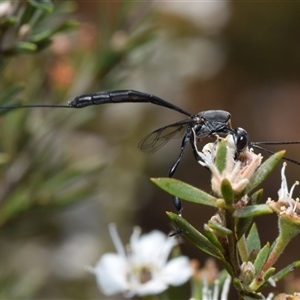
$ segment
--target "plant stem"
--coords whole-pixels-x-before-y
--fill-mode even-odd
[[[233,234],[227,235],[228,245],[228,249],[229,261],[231,265],[233,270],[234,276],[238,277],[240,269],[237,259],[237,255],[236,248],[237,242],[235,233],[234,218],[231,211],[225,209],[225,213],[226,227],[229,229],[233,232]]]
[[[280,217],[279,220],[279,225],[280,231],[279,235],[273,244],[271,250],[270,254],[263,268],[263,271],[267,271],[270,267],[272,267],[279,257],[283,252],[285,248],[292,239],[300,232],[300,228],[299,224],[295,223],[292,223],[288,218]]]

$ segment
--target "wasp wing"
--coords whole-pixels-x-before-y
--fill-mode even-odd
[[[162,147],[170,140],[182,136],[185,131],[186,131],[187,127],[197,122],[193,119],[186,119],[181,121],[162,127],[152,132],[146,136],[139,142],[138,146],[142,151],[150,153],[154,153],[155,152]]]

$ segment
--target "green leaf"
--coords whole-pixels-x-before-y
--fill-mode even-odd
[[[248,217],[244,218],[242,217],[238,219],[236,227],[237,229],[237,239],[239,240],[248,229],[251,226],[253,218],[252,217]],[[247,207],[257,204],[260,200],[262,196],[263,192],[263,189],[261,189],[257,191],[251,196],[251,200],[248,202]]]
[[[225,252],[225,251],[222,245],[215,235],[208,226],[206,223],[204,226],[204,234],[211,243],[220,250],[223,255]]]
[[[15,47],[15,49],[19,52],[35,52],[37,50],[37,46],[33,43],[29,42],[19,42]]]
[[[237,222],[236,229],[237,227],[237,233],[238,241],[242,236],[248,229],[252,223],[253,218],[251,217],[247,217],[249,218],[239,218]],[[263,192],[263,189],[259,189],[261,190],[256,191],[251,197],[250,201],[248,202],[247,206],[249,206],[257,204],[260,200],[262,196]]]
[[[45,39],[37,43],[36,42],[37,50],[38,51],[40,51],[46,48],[50,45],[52,44],[52,39],[48,38],[50,39]]]
[[[235,288],[239,291],[243,291],[244,289],[244,287],[240,280],[238,278],[234,278],[233,280],[233,284]]]
[[[231,276],[233,276],[233,271],[231,266],[224,257],[220,250],[216,247],[202,234],[183,218],[180,216],[176,214],[170,212],[166,212],[167,215],[172,221],[193,244],[201,250],[206,253],[220,260],[224,267],[230,275]]]
[[[273,213],[273,210],[266,204],[260,204],[258,205],[253,205],[242,207],[242,208],[235,211],[234,210],[233,216],[239,218],[246,218],[264,215]]]
[[[273,276],[272,275],[272,279],[276,282],[277,282],[286,276],[290,273],[294,271],[295,269],[300,267],[300,261],[296,261],[291,264],[287,266],[281,270]]]
[[[13,16],[2,16],[2,18],[0,18],[0,26],[3,27],[7,27],[5,26],[9,27],[17,23],[18,19],[17,17]]]
[[[8,220],[15,217],[21,213],[25,211],[30,210],[33,206],[34,204],[31,199],[30,194],[24,191],[22,191],[24,192],[17,197],[10,197],[9,201],[5,201],[1,206],[0,215],[0,226]]]
[[[219,223],[213,220],[209,220],[208,222],[208,226],[212,229],[216,231],[220,235],[225,236],[223,235],[228,235],[232,234],[232,231],[229,229],[223,226]]]
[[[251,254],[253,251],[258,252],[259,252],[261,248],[261,244],[259,236],[257,229],[257,227],[255,223],[254,222],[247,237],[247,249],[249,254]],[[251,260],[250,258],[249,260]]]
[[[227,152],[227,144],[223,141],[225,140],[220,140],[220,143],[219,141],[218,146],[216,156],[215,164],[217,168],[220,173],[221,174],[224,170],[226,166]]]
[[[267,282],[269,278],[273,275],[276,269],[273,267],[270,268],[266,271],[265,272],[263,275],[263,278],[264,282]]]
[[[232,207],[232,206],[234,199],[234,192],[230,183],[228,179],[225,178],[222,182],[221,185],[221,192],[224,199],[228,207]]]
[[[50,0],[28,0],[29,3],[36,8],[40,9],[46,12],[51,13],[53,10],[53,2]]]
[[[272,267],[267,270],[263,273],[262,269],[264,266],[270,253],[270,245],[268,242],[261,250],[257,257],[257,258],[254,263],[254,265],[257,275],[249,285],[249,289],[253,291],[258,291],[261,287],[267,283],[267,281],[272,275],[275,271],[275,268]]]
[[[176,214],[169,212],[167,212],[167,216],[175,223],[177,227],[181,229],[184,235],[194,244],[200,249],[206,253],[219,259],[220,260],[224,260],[224,258],[221,252],[215,246],[211,244],[209,240],[182,217]]]
[[[272,171],[284,155],[285,151],[281,151],[274,154],[267,159],[258,169],[249,180],[249,183],[245,189],[244,193],[247,194],[250,192],[263,182]]]
[[[30,37],[30,41],[33,43],[37,43],[38,44],[50,39],[54,34],[59,33],[66,31],[71,30],[77,27],[78,27],[79,23],[75,20],[68,20],[68,21],[54,28],[46,30],[43,31],[35,34]]]
[[[254,262],[255,272],[257,275],[260,272],[264,265],[269,255],[270,251],[270,245],[268,242],[259,252]]]
[[[260,204],[259,203],[262,197],[263,193],[263,189],[261,189],[252,194],[251,199],[251,201],[250,201],[252,205]]]
[[[190,185],[175,179],[171,178],[152,178],[151,181],[165,191],[171,194],[171,195],[179,197],[181,199],[192,202],[196,203],[210,206],[217,207],[217,198],[214,197],[209,194],[205,193],[205,192]]]
[[[34,6],[26,4],[25,9],[23,9],[19,23],[19,27],[20,26],[24,24],[28,24],[35,14],[37,10]]]

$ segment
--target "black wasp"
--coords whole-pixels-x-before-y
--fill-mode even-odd
[[[258,145],[262,144],[266,145],[275,144],[295,144],[300,142],[250,142],[247,132],[242,128],[233,129],[231,126],[231,114],[223,110],[209,110],[200,112],[194,115],[154,95],[132,90],[115,90],[117,91],[99,92],[91,94],[86,94],[78,96],[68,102],[68,105],[16,105],[0,107],[0,109],[28,108],[41,107],[81,108],[88,106],[112,103],[150,103],[168,108],[177,111],[189,117],[183,120],[160,128],[152,132],[142,139],[139,144],[139,148],[143,151],[152,153],[164,146],[170,139],[177,137],[180,133],[184,132],[179,154],[177,159],[170,168],[168,175],[169,177],[173,176],[183,156],[184,151],[187,145],[192,142],[193,132],[195,132],[197,141],[201,141],[203,138],[230,134],[232,135],[236,146],[237,155],[241,152],[248,146],[254,147],[265,151],[269,153],[274,153]],[[182,210],[181,200],[174,196],[173,201],[176,209],[180,214]],[[285,159],[297,164],[300,162],[286,158]]]

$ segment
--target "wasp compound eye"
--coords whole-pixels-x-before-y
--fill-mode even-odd
[[[249,143],[249,137],[247,131],[242,128],[239,127],[235,129],[235,136],[234,134],[235,143],[237,150],[237,152],[241,152],[245,150]]]

